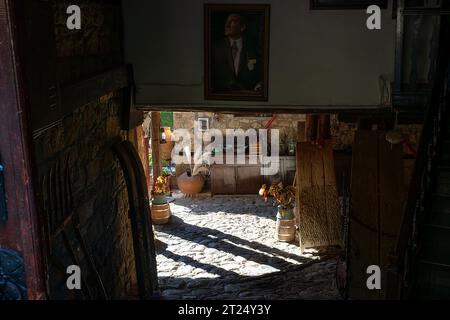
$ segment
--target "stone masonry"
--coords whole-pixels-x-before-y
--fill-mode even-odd
[[[58,161],[64,161],[69,157],[69,163],[74,211],[80,216],[80,224],[82,236],[93,256],[95,265],[101,277],[109,298],[116,299],[126,296],[130,288],[136,287],[136,275],[130,222],[128,216],[129,208],[127,190],[123,174],[118,161],[111,151],[111,147],[114,142],[126,139],[126,133],[120,130],[119,111],[122,106],[121,92],[112,92],[93,102],[78,108],[71,114],[65,116],[60,124],[43,132],[33,140],[39,181],[49,174],[50,168]],[[121,15],[120,0],[95,0],[57,1],[53,0],[56,48],[56,78],[61,85],[79,81],[98,73],[123,64],[122,52]],[[56,268],[55,264],[49,261],[49,276],[50,298],[55,299],[74,298],[65,286],[65,273],[61,273],[61,268],[74,264],[62,239],[57,237],[53,249],[63,265]],[[68,30],[65,25],[67,17],[66,10],[71,3],[79,5],[83,13],[82,30]],[[89,282],[93,275],[89,273],[87,261],[81,260],[80,267]],[[69,233],[69,237],[73,240],[73,233]]]

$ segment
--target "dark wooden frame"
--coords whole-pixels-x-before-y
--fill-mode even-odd
[[[133,145],[128,141],[117,141],[112,147],[112,151],[118,158],[123,171],[128,193],[130,210],[129,213],[131,224],[137,281],[138,290],[140,299],[147,300],[153,298],[158,288],[155,246],[153,228],[148,190],[144,169],[138,153]]]
[[[354,9],[365,9],[371,5],[378,5],[382,9],[387,9],[388,0],[362,0],[355,3],[346,1],[344,0],[339,3],[333,4],[324,3],[320,3],[320,0],[310,0],[310,10],[336,10],[343,9],[341,10]],[[324,0],[329,1],[331,0]]]
[[[0,133],[0,148],[4,170],[3,174],[7,203],[8,218],[0,227],[0,248],[14,251],[23,258],[27,296],[31,300],[39,300],[47,298],[45,275],[42,246],[43,247],[42,220],[38,215],[35,193],[32,154],[31,130],[28,120],[30,106],[27,100],[27,91],[25,83],[23,57],[24,52],[20,44],[23,36],[19,31],[18,26],[17,8],[18,2],[11,0],[0,0],[0,112],[1,116]]]
[[[269,54],[270,12],[270,4],[204,4],[204,74],[205,84],[204,88],[205,100],[226,100],[249,101],[268,101],[268,84],[269,80],[268,73]],[[220,93],[212,92],[211,83],[210,52],[211,40],[210,42],[211,34],[210,25],[212,12],[216,12],[221,11],[226,12],[234,10],[239,12],[258,13],[264,14],[265,21],[264,26],[265,31],[264,35],[263,54],[263,72],[262,81],[263,83],[262,94],[254,95],[234,93]]]

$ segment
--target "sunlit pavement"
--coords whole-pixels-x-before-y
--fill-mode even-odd
[[[175,201],[170,204],[172,216],[169,224],[156,226],[158,275],[162,298],[167,299],[339,299],[339,294],[335,285],[335,273],[336,259],[330,258],[321,260],[320,255],[312,249],[301,255],[297,243],[287,243],[278,241],[275,236],[276,208],[257,196],[223,196],[192,198],[185,198],[178,194],[174,194]]]

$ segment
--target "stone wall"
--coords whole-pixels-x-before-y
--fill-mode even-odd
[[[223,114],[207,112],[174,112],[174,129],[182,128],[192,130],[192,132],[198,118],[209,118],[210,127],[220,129],[225,133],[225,129],[236,129],[240,128],[244,130],[251,128],[257,129],[262,128],[270,119],[270,117],[237,116],[229,114]],[[333,141],[333,150],[350,150],[354,140],[355,133],[357,129],[356,123],[343,122],[339,120],[338,115],[331,115],[331,134]],[[305,114],[280,114],[277,119],[273,122],[271,128],[280,130],[280,141],[287,143],[297,140],[297,128],[298,122],[305,121]],[[398,125],[397,127],[404,135],[415,149],[420,137],[421,125]],[[405,154],[410,154],[409,150],[405,149]]]
[[[57,79],[63,83],[78,79],[113,68],[123,61],[122,26],[120,0],[77,0],[67,1],[53,0],[55,11],[55,26],[56,54],[57,58],[56,65]],[[68,16],[66,12],[67,7],[74,4],[79,5],[82,13],[82,25],[80,30],[68,30],[66,26],[66,21]]]
[[[224,134],[226,129],[241,129],[246,130],[251,128],[256,129],[262,129],[270,121],[271,117],[240,116],[229,114],[225,114],[206,112],[174,112],[174,129],[190,129],[192,132],[198,118],[208,118],[209,122],[210,128],[220,129]],[[301,114],[280,114],[272,124],[270,129],[279,129],[280,141],[287,143],[296,141],[297,131],[297,123],[300,121],[304,121],[305,116]]]
[[[44,181],[50,177],[50,172],[56,163],[68,164],[73,202],[72,210],[80,217],[80,226],[81,234],[88,248],[92,253],[95,266],[99,273],[109,298],[116,299],[126,297],[130,291],[136,287],[136,274],[130,221],[128,215],[129,208],[127,190],[123,174],[118,159],[112,154],[111,145],[117,141],[127,139],[127,132],[121,131],[119,119],[119,111],[123,102],[121,92],[117,91],[105,95],[99,99],[77,109],[71,114],[65,117],[59,125],[44,132],[34,139],[34,146],[36,166],[41,188],[45,185]],[[54,16],[56,43],[56,69],[58,83],[65,83],[79,80],[94,74],[123,64],[122,54],[120,1],[112,0],[78,1],[54,1]],[[79,293],[67,291],[65,282],[67,277],[64,267],[74,264],[63,238],[59,234],[50,248],[58,261],[49,260],[48,279],[50,298],[63,299],[80,298]],[[71,31],[65,27],[66,9],[69,4],[80,5],[82,13],[82,29]],[[94,275],[85,256],[79,253],[81,271],[87,282],[93,284]],[[45,190],[40,188],[38,195],[43,214],[48,218],[48,210],[43,202]],[[67,227],[68,237],[75,249],[80,246],[72,229]],[[99,291],[92,288],[94,297],[99,297]]]
[[[119,298],[125,295],[136,283],[136,277],[130,220],[128,216],[128,198],[126,185],[118,160],[111,151],[111,145],[119,139],[124,139],[124,133],[120,131],[118,113],[119,102],[116,96],[112,94],[79,109],[72,115],[65,118],[62,125],[47,131],[35,140],[35,151],[40,182],[44,176],[49,176],[50,169],[58,161],[69,159],[70,177],[72,187],[73,209],[80,217],[80,228],[83,237],[94,257],[95,264],[98,269],[108,294],[112,298]],[[56,298],[67,298],[64,282],[55,275],[56,271],[50,268],[50,283],[52,290],[52,296]],[[64,265],[74,264],[67,253],[67,248],[61,246],[62,240],[59,236],[56,240],[56,254]],[[81,266],[82,270],[89,270],[86,260]]]

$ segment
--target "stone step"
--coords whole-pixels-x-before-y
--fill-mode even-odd
[[[448,299],[450,296],[450,265],[442,264],[429,261],[425,260],[421,260],[419,263],[417,283],[417,291],[419,298],[426,299],[440,299],[444,298]]]

